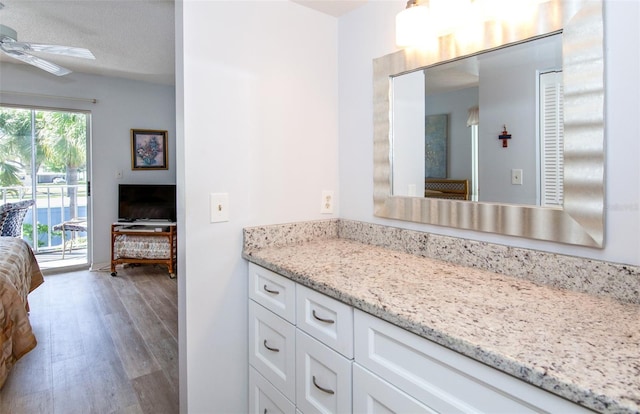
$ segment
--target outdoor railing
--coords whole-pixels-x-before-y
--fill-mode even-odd
[[[87,217],[87,202],[86,183],[76,185],[56,184],[37,184],[35,191],[35,205],[29,210],[23,222],[23,237],[32,247],[36,253],[62,249],[62,233],[53,231],[54,226],[68,220],[78,217]],[[33,198],[33,187],[27,187],[13,186],[11,187],[0,187],[0,193],[2,204],[9,202],[10,203]],[[76,191],[74,212],[71,212],[72,193]],[[85,233],[79,233],[78,237],[86,237]]]

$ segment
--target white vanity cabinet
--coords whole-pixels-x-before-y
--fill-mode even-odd
[[[249,357],[249,363],[287,397],[292,401],[295,401],[295,327],[291,324],[255,302],[249,301],[249,342],[250,346]]]
[[[296,406],[304,413],[347,413],[352,411],[351,399],[352,395],[351,389],[352,379],[351,369],[353,353],[353,308],[334,299],[299,284],[296,287],[296,318],[297,322],[296,339],[296,371],[297,379]]]
[[[295,405],[280,392],[254,368],[250,366],[249,373],[249,413],[254,414],[296,414]]]
[[[249,298],[263,306],[295,326],[295,282],[269,270],[254,264],[250,262],[249,267]]]
[[[356,310],[354,314],[354,338],[355,366],[362,367],[377,378],[378,384],[363,375],[356,375],[354,367],[354,411],[360,412],[359,407],[365,407],[364,412],[403,412],[406,401],[419,403],[414,412],[483,413],[586,413],[591,411],[467,357],[366,313]],[[382,403],[374,399],[380,395],[376,387],[386,386],[388,390],[403,390],[385,404],[388,411],[371,409]],[[394,410],[388,408],[397,403],[400,409]]]
[[[436,412],[391,384],[356,363],[353,366],[353,413],[360,413],[382,414],[397,413],[410,413],[414,414],[423,413],[429,413],[436,414]]]
[[[304,286],[296,285],[296,311],[297,327],[349,359],[353,359],[353,311],[352,307]]]
[[[295,413],[295,405],[295,283],[289,279],[256,265],[249,263],[249,362],[250,366],[249,373],[250,386],[249,393],[250,412],[255,414],[274,413]]]
[[[351,397],[353,342],[353,308],[254,264],[249,263],[249,353],[250,373],[249,401],[251,413],[290,413],[292,409],[299,413],[347,413],[352,411]]]
[[[589,410],[403,329],[260,267],[250,262],[249,346],[250,378],[250,405],[252,413],[295,412],[304,414],[317,413],[517,413],[585,413]]]
[[[345,357],[298,329],[296,334],[297,348],[296,354],[297,394],[296,405],[299,410],[305,414],[314,413],[348,413],[352,411],[352,392],[351,388],[352,380],[352,361]]]

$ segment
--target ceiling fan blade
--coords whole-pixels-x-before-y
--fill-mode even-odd
[[[33,51],[38,52],[42,52],[67,56],[88,59],[95,59],[95,57],[90,50],[83,48],[65,46],[42,44],[15,41],[13,42],[9,42],[3,43],[10,49],[25,52]]]
[[[10,56],[14,58],[44,70],[48,72],[58,76],[62,76],[71,73],[71,70],[64,68],[53,63],[37,57],[30,55],[19,50],[13,50],[9,48],[5,48],[3,43],[2,50]]]

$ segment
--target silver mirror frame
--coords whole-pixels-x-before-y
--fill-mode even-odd
[[[577,245],[602,248],[604,244],[604,208],[605,204],[604,177],[604,87],[603,0],[552,0],[541,5],[535,20],[522,28],[498,30],[485,28],[484,51],[563,31],[563,59],[565,116],[564,183],[564,203],[562,209],[532,206],[397,196],[391,196],[391,158],[390,147],[391,114],[390,89],[392,76],[479,53],[479,48],[472,50],[456,44],[452,35],[441,37],[438,51],[427,52],[414,49],[405,49],[373,60],[374,178],[374,215],[379,217]],[[487,33],[501,33],[498,37]]]

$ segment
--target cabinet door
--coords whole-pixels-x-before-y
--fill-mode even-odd
[[[249,387],[250,391],[249,400],[249,413],[254,414],[293,414],[296,412],[294,404],[290,401],[281,393],[268,381],[252,367],[249,368]]]
[[[249,297],[255,301],[291,323],[295,325],[295,282],[253,263],[249,263]]]
[[[295,327],[255,302],[249,300],[249,363],[254,367],[290,400],[295,401]]]
[[[534,386],[391,324],[360,311],[356,311],[354,316],[355,338],[355,358],[356,362],[436,411],[451,413],[485,412],[490,413],[527,413],[550,412],[566,413],[587,412],[588,410]]]
[[[296,356],[297,385],[296,390],[296,405],[298,409],[306,414],[319,413],[348,413],[352,411],[351,398],[351,361],[299,330],[296,330],[296,341],[297,345]]]
[[[353,366],[353,413],[382,414],[407,413],[418,414],[422,413],[429,414],[436,414],[436,412],[380,378],[374,374],[354,363]]]
[[[297,327],[348,358],[353,358],[353,308],[332,298],[298,284],[296,296]]]

